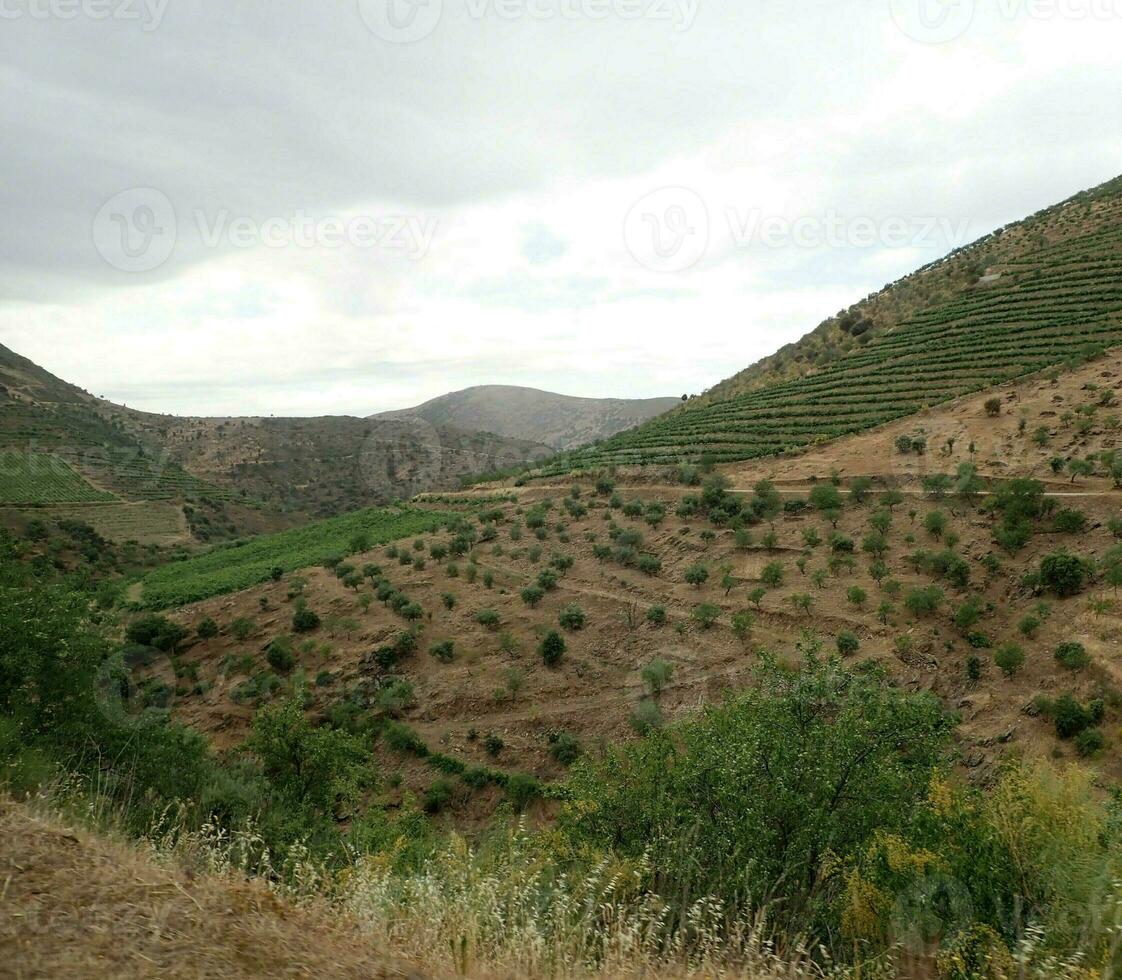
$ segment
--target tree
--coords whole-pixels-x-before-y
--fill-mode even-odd
[[[657,604],[651,606],[646,613],[646,620],[653,625],[660,626],[666,623],[667,619],[667,614],[665,606]]]
[[[846,657],[851,656],[856,653],[859,647],[859,638],[852,632],[847,630],[843,630],[836,636],[836,646],[838,651],[841,656]]]
[[[755,617],[749,610],[742,610],[733,614],[731,618],[731,627],[735,635],[742,640],[746,639],[755,623]]]
[[[559,625],[563,628],[568,630],[575,631],[582,629],[585,624],[585,614],[579,605],[574,604],[570,604],[561,610],[559,617]]]
[[[359,738],[327,726],[313,727],[294,698],[280,704],[268,706],[258,712],[246,745],[258,758],[272,794],[283,809],[297,813],[310,810],[319,819],[331,819],[336,813],[349,811],[357,802],[367,768],[368,754]]]
[[[849,482],[849,488],[852,500],[857,504],[863,504],[866,500],[872,487],[873,482],[871,478],[867,476],[858,476],[853,478]]]
[[[934,510],[925,515],[923,522],[924,528],[931,536],[937,540],[941,538],[947,526],[948,520],[946,513],[938,510]]]
[[[855,606],[862,607],[867,600],[867,594],[864,589],[858,586],[852,586],[847,591],[847,597],[849,602]]]
[[[1068,471],[1071,475],[1071,483],[1074,484],[1076,478],[1086,478],[1093,475],[1095,467],[1093,463],[1086,460],[1073,459],[1068,462]]]
[[[883,684],[883,672],[869,668],[852,670],[811,657],[793,675],[767,656],[749,690],[664,732],[649,730],[645,740],[608,748],[603,759],[587,762],[575,770],[569,785],[577,805],[567,808],[561,826],[570,837],[632,857],[658,853],[660,874],[672,893],[713,895],[735,905],[750,888],[754,895],[784,894],[781,914],[796,916],[804,910],[828,863],[861,850],[876,832],[891,834],[907,826],[945,752],[951,725],[933,694],[908,692]]]
[[[720,609],[716,606],[710,603],[701,603],[695,607],[691,614],[694,620],[704,629],[709,629],[716,621],[719,617],[720,613]]]
[[[185,628],[164,616],[152,614],[143,617],[130,623],[126,630],[126,639],[130,642],[155,648],[165,652],[175,652],[180,642],[186,638],[188,634]]]
[[[1019,645],[1012,643],[1006,643],[999,647],[994,656],[995,663],[1006,677],[1010,678],[1020,671],[1025,661],[1025,655],[1023,650]]]
[[[796,608],[801,610],[805,615],[809,615],[814,602],[814,597],[806,593],[800,593],[789,596],[789,600]]]
[[[545,665],[552,668],[558,665],[566,651],[566,644],[561,635],[555,631],[550,631],[543,639],[539,646],[539,653]]]
[[[1082,591],[1085,581],[1091,576],[1091,568],[1084,559],[1061,551],[1047,555],[1040,562],[1040,580],[1042,585],[1056,595],[1062,597],[1075,595]]]
[[[641,676],[652,697],[659,698],[673,675],[673,667],[669,662],[657,657],[642,669]]]
[[[1001,398],[996,397],[991,397],[986,400],[984,404],[984,408],[987,415],[991,417],[996,417],[1001,414],[1002,404]]]
[[[709,574],[708,569],[703,565],[699,563],[691,566],[685,571],[685,581],[690,584],[698,588],[707,581]]]
[[[767,595],[767,590],[762,587],[756,587],[749,592],[747,597],[749,601],[754,604],[758,612],[761,608],[762,599]]]
[[[198,622],[196,629],[196,633],[200,639],[209,639],[218,636],[219,631],[218,626],[214,619],[208,616]]]
[[[523,602],[530,608],[535,608],[545,596],[544,590],[540,587],[536,585],[530,585],[521,590],[520,596]]]
[[[811,506],[820,511],[841,511],[843,503],[841,495],[837,488],[831,483],[818,483],[811,490],[808,498]]]
[[[300,633],[311,632],[318,628],[321,624],[320,617],[312,610],[302,603],[294,611],[292,622],[294,631]]]
[[[761,580],[767,585],[773,588],[781,586],[784,579],[784,566],[779,562],[771,562],[766,565],[761,573]]]

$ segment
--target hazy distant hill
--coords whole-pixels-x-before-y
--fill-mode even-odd
[[[90,512],[107,535],[117,510],[130,515],[129,535],[145,541],[152,512],[166,525],[170,508],[182,510],[194,536],[205,539],[233,536],[273,526],[280,514],[325,516],[426,491],[458,487],[460,479],[549,456],[553,448],[542,443],[420,418],[359,418],[345,415],[314,418],[198,418],[139,412],[95,397],[0,344],[0,453],[7,454],[0,478],[0,505],[19,506],[66,505],[116,497],[119,505]]]
[[[567,449],[597,441],[642,423],[669,410],[679,403],[679,399],[671,397],[643,399],[582,398],[518,386],[487,385],[468,388],[435,398],[414,408],[379,414],[379,418],[418,417],[434,425],[451,425],[461,429],[490,432],[506,437],[542,443],[558,449]]]

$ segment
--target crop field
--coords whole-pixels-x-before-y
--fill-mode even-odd
[[[58,456],[52,454],[15,451],[0,452],[0,504],[10,505],[72,503],[94,503],[116,500],[114,496],[91,485]]]
[[[706,454],[718,461],[745,460],[773,455],[864,430],[981,389],[1122,344],[1122,228],[1117,223],[1041,247],[1004,261],[997,280],[974,286],[948,302],[925,309],[816,372],[725,400],[675,412],[583,451],[559,458],[546,473],[591,466],[672,463]]]
[[[121,495],[132,500],[159,501],[198,497],[230,498],[230,492],[198,478],[173,463],[129,453],[116,458],[111,455],[84,454],[79,464],[99,483],[111,487]]]
[[[289,572],[321,563],[333,556],[340,556],[401,538],[434,530],[452,519],[454,515],[433,511],[370,508],[271,535],[263,535],[235,545],[218,547],[198,556],[169,564],[153,571],[142,579],[141,605],[153,609],[168,608],[243,589],[268,580],[276,567]]]

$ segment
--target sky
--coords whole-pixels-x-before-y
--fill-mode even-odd
[[[798,337],[882,285],[997,227],[1122,173],[1122,0],[393,0],[0,0],[0,342],[95,394],[145,410],[197,415],[371,415],[476,384],[517,384],[591,397],[647,397],[700,392]]]

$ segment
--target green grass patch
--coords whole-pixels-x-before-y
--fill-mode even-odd
[[[216,547],[203,554],[163,566],[142,578],[141,606],[151,609],[168,608],[243,589],[268,580],[276,567],[288,572],[318,564],[331,557],[366,549],[355,546],[362,537],[366,548],[401,538],[432,531],[455,516],[447,513],[406,508],[369,508],[278,533]]]
[[[0,451],[0,504],[36,505],[40,504],[108,502],[116,500],[113,494],[95,488],[59,457],[53,454],[17,451]]]

